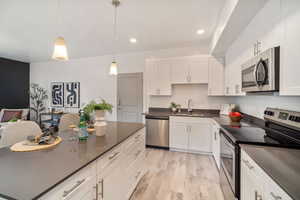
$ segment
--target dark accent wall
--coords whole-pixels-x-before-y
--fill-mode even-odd
[[[11,60],[3,58],[0,58],[0,108],[29,108],[29,96],[30,76],[30,64],[22,62]]]

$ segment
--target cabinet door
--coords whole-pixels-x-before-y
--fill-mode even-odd
[[[280,95],[285,95],[300,96],[300,78],[299,80],[300,68],[299,66],[300,64],[299,54],[300,50],[300,37],[299,39],[300,31],[299,23],[300,19],[300,0],[288,0],[286,1],[282,1],[282,17],[284,21],[283,23],[284,27],[284,34],[283,43],[281,46],[281,56],[280,81]]]
[[[224,78],[224,67],[222,63],[216,59],[212,57],[209,61],[209,71],[208,90],[208,94],[212,96],[220,96],[224,95],[224,83],[225,85]]]
[[[154,79],[157,83],[158,95],[171,95],[171,62],[169,61],[158,61],[156,65],[157,69],[156,77],[156,79]]]
[[[191,83],[208,83],[208,57],[201,57],[197,58],[190,58],[189,61],[189,75],[188,82]]]
[[[186,123],[175,122],[170,124],[170,147],[173,148],[177,149],[186,150],[188,149],[188,136],[187,127]]]
[[[214,126],[213,129],[212,147],[212,150],[214,158],[216,162],[218,168],[220,169],[220,137],[219,128]]]
[[[171,82],[174,84],[179,84],[188,83],[189,68],[188,61],[189,60],[185,59],[181,58],[183,59],[174,59],[172,60],[171,77]]]
[[[208,123],[203,122],[199,122],[197,123],[190,123],[188,124],[189,140],[189,150],[194,151],[208,153],[212,152],[211,151],[211,129],[211,125]]]
[[[148,88],[147,86],[148,94],[149,95],[158,95],[157,71],[157,63],[156,63],[153,61],[147,61],[146,64],[146,72],[147,82]]]

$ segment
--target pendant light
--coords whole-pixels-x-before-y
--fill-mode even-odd
[[[112,4],[114,7],[114,19],[113,36],[114,37],[113,40],[114,40],[113,43],[113,60],[110,66],[110,75],[117,75],[118,73],[118,69],[116,68],[118,68],[116,60],[116,49],[117,33],[117,8],[120,4],[120,0],[112,0]]]
[[[68,55],[67,50],[66,43],[63,37],[60,36],[56,38],[54,45],[54,49],[52,57],[52,59],[64,61],[68,60]],[[59,25],[60,20],[59,18],[60,14],[60,0],[58,0],[57,5],[58,15],[57,22],[59,26],[60,24]]]

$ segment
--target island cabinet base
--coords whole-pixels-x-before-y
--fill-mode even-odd
[[[145,173],[144,166],[143,166],[145,158],[145,129],[143,128],[102,156],[59,185],[39,199],[46,200],[121,200],[125,200],[129,199],[139,181]]]

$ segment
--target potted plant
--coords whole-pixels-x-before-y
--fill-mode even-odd
[[[170,107],[169,108],[173,111],[171,112],[176,112],[177,110],[178,105],[174,102],[171,102]]]
[[[95,119],[94,127],[96,131],[96,135],[101,136],[105,134],[105,130],[104,128],[107,124],[105,118],[105,114],[107,111],[111,113],[112,111],[113,106],[102,99],[101,102],[102,103],[97,103],[94,101],[92,101],[87,105],[83,108],[83,110],[87,120],[90,120],[90,117],[93,112],[94,116],[94,121]]]

